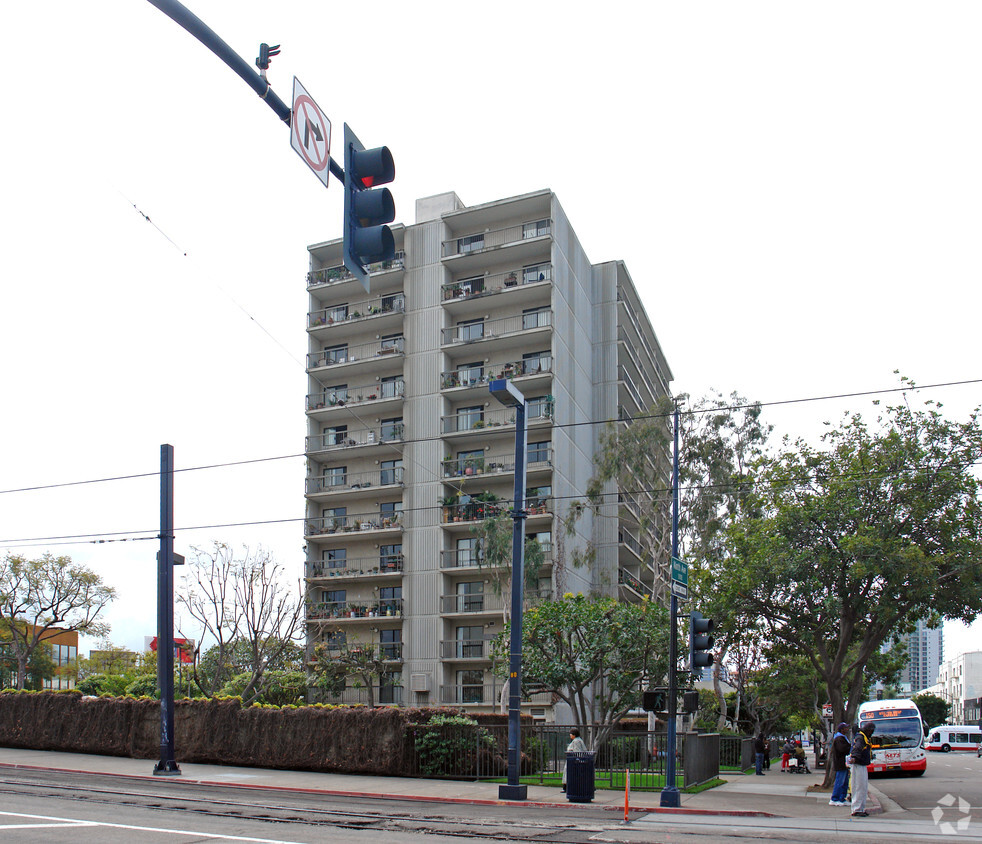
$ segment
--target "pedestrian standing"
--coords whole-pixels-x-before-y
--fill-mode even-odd
[[[754,740],[755,760],[755,771],[756,775],[764,775],[763,766],[764,755],[767,747],[766,739],[762,729]]]
[[[876,729],[873,722],[867,721],[861,725],[852,746],[850,756],[852,763],[852,817],[867,817],[866,804],[868,792],[868,767],[872,761],[872,747],[870,739]]]
[[[829,757],[832,769],[835,773],[833,789],[829,805],[838,806],[848,806],[847,798],[849,777],[849,769],[847,765],[847,757],[850,751],[850,742],[847,736],[849,726],[844,722],[840,722],[829,748]]]
[[[782,748],[782,766],[781,768],[782,772],[786,772],[789,767],[789,762],[790,758],[793,753],[793,746],[790,736]]]

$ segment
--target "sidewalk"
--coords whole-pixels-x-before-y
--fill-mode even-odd
[[[498,805],[498,784],[426,779],[366,776],[180,763],[181,776],[164,778],[153,776],[155,760],[4,748],[0,748],[0,773],[5,768],[22,768],[112,775],[159,782],[164,779],[190,783],[347,796],[453,804]],[[846,819],[850,814],[849,808],[828,806],[829,793],[808,794],[807,787],[821,782],[821,774],[791,775],[774,770],[763,776],[724,774],[724,785],[693,795],[682,793],[680,809],[661,809],[659,792],[631,792],[630,809],[639,812],[729,816]],[[589,805],[623,814],[624,792],[597,790],[593,804],[569,803],[557,788],[529,785],[528,800],[516,805],[577,807]],[[871,815],[883,813],[881,795],[871,786],[867,809]]]

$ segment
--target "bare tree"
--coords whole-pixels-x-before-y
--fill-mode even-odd
[[[241,695],[243,703],[250,703],[262,694],[265,670],[280,660],[285,650],[302,637],[304,605],[299,581],[295,593],[284,582],[284,570],[262,546],[253,553],[247,546],[239,559],[229,545],[215,542],[210,550],[195,548],[177,600],[203,629],[202,641],[213,640],[217,649],[217,669],[208,676],[201,676],[197,659],[194,668],[194,681],[205,695],[213,698],[233,674],[250,673],[250,678]]]
[[[55,557],[47,553],[37,560],[27,560],[24,556],[8,554],[0,563],[0,638],[8,643],[17,662],[17,688],[23,689],[27,679],[28,660],[38,647],[48,642],[59,632],[74,631],[97,637],[108,633],[109,625],[98,619],[104,609],[116,596],[115,590],[103,583],[100,576],[86,567],[74,564],[69,556]]]

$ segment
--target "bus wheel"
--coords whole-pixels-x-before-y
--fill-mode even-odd
[[[949,744],[943,744],[941,748],[942,752],[946,753],[951,751],[951,748]]]
[[[923,769],[922,770],[918,770],[909,772],[912,776],[917,777],[922,776],[925,772]]]

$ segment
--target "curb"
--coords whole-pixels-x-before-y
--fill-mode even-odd
[[[177,779],[163,778],[168,782],[248,790],[328,795],[326,796],[368,798],[380,800],[417,802],[443,804],[501,806],[566,809],[573,808],[599,808],[605,811],[623,813],[623,806],[567,802],[523,801],[513,801],[478,798],[446,797],[310,788],[274,785],[240,783],[202,779],[182,778]],[[780,817],[771,813],[755,810],[715,810],[677,807],[647,807],[629,806],[630,813],[746,817]],[[91,775],[95,772],[76,769],[29,765],[14,763],[0,763],[0,769],[14,769]],[[162,778],[152,775],[99,772],[96,774],[127,780],[160,782]]]

